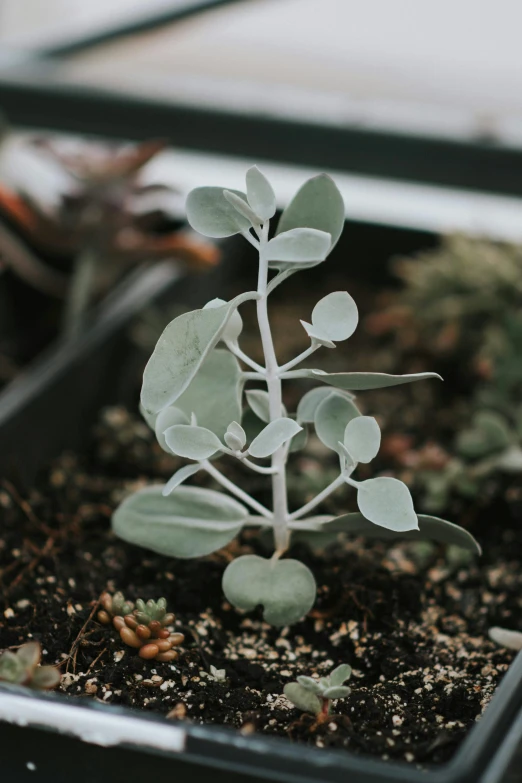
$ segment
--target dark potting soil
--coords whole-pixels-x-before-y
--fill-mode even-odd
[[[53,464],[26,498],[6,480],[0,487],[1,532],[0,537],[0,649],[15,647],[32,638],[42,642],[44,663],[59,664],[63,675],[61,689],[70,695],[157,712],[171,719],[228,725],[243,732],[276,735],[320,747],[332,747],[420,764],[447,762],[482,713],[514,655],[495,646],[486,635],[492,625],[521,628],[522,483],[486,485],[479,499],[465,502],[454,500],[447,517],[471,529],[485,550],[479,561],[436,547],[400,543],[384,544],[341,539],[321,553],[296,543],[289,554],[310,566],[318,584],[318,600],[308,616],[291,628],[275,629],[263,623],[260,612],[240,614],[226,603],[220,586],[223,569],[236,555],[255,552],[269,557],[272,548],[251,531],[212,556],[194,561],[168,559],[121,542],[110,532],[110,516],[117,503],[129,492],[148,483],[164,481],[180,463],[160,450],[146,424],[122,407],[104,410],[90,446],[83,455],[65,454]],[[122,590],[129,600],[166,597],[186,640],[176,662],[143,661],[112,629],[96,621],[97,601],[104,590]],[[436,433],[450,433],[455,422],[441,402],[443,393],[425,383],[361,395],[364,412],[379,413],[385,432],[421,430],[418,442]],[[351,695],[335,704],[330,719],[322,724],[294,709],[283,695],[283,686],[300,674],[328,674],[338,663],[352,664]],[[334,462],[314,438],[307,453],[292,458],[290,486],[291,504],[300,505],[330,480]],[[352,368],[392,371],[393,358],[384,345],[370,345],[363,331],[349,354]],[[289,307],[293,328],[279,314],[279,334],[286,335],[282,354],[296,352],[295,310]],[[354,508],[348,488],[325,503],[325,511],[336,513]],[[394,462],[387,450],[376,464],[361,471],[361,478],[388,471]],[[263,502],[267,489],[265,477],[256,477],[249,489]],[[226,680],[220,683],[210,676],[210,666],[225,670]],[[413,366],[395,366],[394,371],[424,369],[415,356]],[[328,366],[343,359],[331,351]],[[292,410],[295,391],[290,388],[288,402]],[[196,475],[194,483],[212,484]]]

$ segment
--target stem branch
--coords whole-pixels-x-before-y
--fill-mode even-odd
[[[235,495],[245,503],[255,510],[261,515],[267,518],[271,519],[272,515],[269,510],[241,489],[223,474],[208,460],[204,460],[200,463],[204,469],[219,483],[231,493]]]

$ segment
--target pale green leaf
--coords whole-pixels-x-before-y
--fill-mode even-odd
[[[348,339],[354,332],[358,323],[358,310],[355,301],[346,291],[338,291],[327,295],[317,303],[312,312],[312,324],[319,334],[332,341],[340,341]]]
[[[174,425],[166,430],[164,434],[165,440],[172,453],[187,459],[198,460],[203,460],[207,459],[217,452],[222,450],[223,446],[218,437],[210,430],[203,427],[188,425]]]
[[[432,378],[443,379],[436,373],[429,372],[401,375],[391,375],[383,373],[350,372],[340,373],[329,373],[316,369],[304,369],[290,372],[289,375],[293,378],[311,378],[344,390],[357,391],[385,388]]]
[[[260,419],[267,424],[270,420],[269,396],[267,391],[256,389],[246,390],[246,398],[249,406],[259,419]]]
[[[166,483],[162,491],[163,496],[168,496],[180,485],[188,478],[202,469],[200,464],[191,463],[184,466],[174,473],[172,477]]]
[[[318,696],[298,683],[287,683],[284,687],[284,694],[289,701],[298,709],[303,712],[315,715],[320,714],[322,707],[322,703]]]
[[[300,423],[314,423],[316,410],[318,406],[324,399],[332,394],[344,395],[352,400],[352,395],[342,391],[338,391],[322,386],[311,389],[301,399],[297,408],[297,421]]]
[[[351,677],[352,673],[352,667],[347,664],[341,664],[333,670],[329,677],[330,685],[333,686],[338,686],[342,685]]]
[[[226,569],[223,576],[223,590],[228,601],[237,608],[250,611],[260,604],[264,607],[263,617],[269,624],[277,626],[290,625],[301,619],[311,608],[315,600],[316,586],[313,575],[304,564],[296,560],[287,559],[271,561],[255,555],[245,555],[231,562]]]
[[[232,191],[224,189],[223,194],[225,198],[235,209],[239,213],[249,221],[249,225],[259,225],[259,218],[244,199]]]
[[[245,446],[246,442],[246,434],[242,426],[236,421],[232,421],[229,425],[227,429],[227,434],[231,436],[236,439],[239,444],[239,449],[241,449]]]
[[[317,695],[321,694],[323,689],[317,680],[315,680],[311,677],[301,675],[296,678],[297,682],[303,687],[307,690]]]
[[[302,450],[306,447],[308,440],[308,430],[305,425],[291,440],[289,452],[292,453]],[[292,414],[289,417],[296,421],[296,415]]]
[[[357,503],[362,514],[370,521],[377,525],[396,531],[406,531],[418,528],[418,521],[409,489],[403,482],[391,477],[379,477],[373,479],[369,479],[358,484],[357,491]]]
[[[343,441],[344,434],[348,423],[355,418],[360,416],[360,413],[352,400],[343,395],[332,392],[322,400],[317,407],[315,412],[314,423],[317,435],[323,444],[334,451],[339,451],[339,441]]]
[[[222,493],[200,488],[180,486],[168,497],[162,496],[163,486],[148,486],[126,498],[112,516],[112,529],[121,539],[166,556],[189,558],[207,555],[225,546],[238,534],[248,516],[248,510],[233,499]]]
[[[189,418],[186,413],[176,406],[170,406],[162,410],[156,417],[155,427],[154,427],[157,440],[162,449],[171,455],[173,453],[167,444],[164,435],[165,431],[171,427],[178,424],[189,424]]]
[[[269,181],[255,165],[246,172],[247,199],[254,212],[264,221],[269,220],[275,214],[276,208],[276,199],[274,191]]]
[[[324,232],[306,228],[296,228],[276,236],[265,245],[263,251],[263,257],[270,262],[297,262],[304,263],[321,261],[325,259],[330,249],[331,239],[330,235]]]
[[[237,309],[232,312],[220,338],[224,342],[236,342],[243,329],[243,321]],[[219,298],[215,298],[204,305],[203,309],[206,309],[220,307],[227,304],[227,302]]]
[[[236,210],[226,199],[224,195],[224,189],[220,187],[198,187],[190,192],[187,198],[186,207],[187,220],[193,229],[206,236],[217,238],[221,238],[233,235],[250,228],[250,221],[240,214]],[[239,191],[231,190],[238,196],[244,198],[245,194]]]
[[[322,696],[327,699],[336,699],[345,698],[351,693],[351,688],[346,686],[332,686],[324,690]]]
[[[369,463],[377,454],[380,448],[381,436],[380,428],[375,418],[367,416],[361,416],[350,421],[346,427],[344,434],[344,444],[350,455],[356,462]]]
[[[278,234],[299,227],[309,227],[331,234],[331,248],[335,246],[344,228],[345,214],[345,208],[342,196],[335,183],[328,175],[322,174],[307,180],[282,213],[277,230]]]
[[[512,434],[506,418],[494,411],[484,410],[478,412],[474,417],[470,428],[462,431],[457,438],[457,450],[462,456],[473,459],[479,459],[506,449],[512,442]]]
[[[251,455],[256,458],[264,458],[271,455],[288,440],[301,431],[302,427],[295,421],[289,418],[281,417],[270,422],[252,442],[248,450]]]
[[[174,403],[187,388],[208,355],[218,342],[231,315],[239,304],[250,299],[257,298],[257,294],[250,292],[237,297],[221,307],[198,310],[183,314],[170,323],[163,332],[145,369],[141,397],[143,407],[149,414],[153,414]]]
[[[61,680],[61,676],[59,670],[52,666],[40,666],[35,670],[30,682],[30,687],[38,689],[47,690],[53,689],[58,686]]]
[[[322,331],[313,325],[301,320],[300,322],[305,330],[308,336],[313,343],[317,343],[324,347],[332,349],[336,347],[334,342],[327,337]]]
[[[198,425],[205,427],[215,433],[219,438],[223,438],[230,422],[239,420],[241,416],[241,401],[242,379],[241,368],[236,358],[227,349],[214,349],[208,355],[200,367],[194,378],[186,390],[176,401],[175,405],[182,410],[189,416],[195,412]]]

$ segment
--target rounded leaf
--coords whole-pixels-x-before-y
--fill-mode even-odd
[[[233,235],[250,228],[250,221],[238,212],[227,200],[224,195],[224,189],[220,187],[198,187],[190,192],[187,198],[186,207],[187,220],[193,229],[208,237],[221,238]],[[233,190],[229,191],[244,199],[244,194],[239,191]]]
[[[289,625],[298,621],[309,611],[315,601],[316,587],[314,577],[308,568],[299,561],[290,559],[271,561],[252,554],[238,558],[230,563],[223,575],[223,590],[228,601],[237,608],[249,611],[260,605],[264,607],[263,617],[269,624],[277,626]]]
[[[323,689],[319,682],[310,677],[306,676],[298,676],[296,679],[299,684],[307,690],[318,695],[322,693]]]
[[[348,339],[354,332],[358,323],[358,310],[355,301],[346,291],[338,291],[327,295],[317,303],[312,312],[312,324],[319,334],[334,342]]]
[[[245,446],[246,442],[246,434],[242,426],[236,421],[232,421],[229,425],[227,429],[227,434],[231,435],[237,439],[240,444],[239,448],[241,449]]]
[[[329,233],[331,237],[331,248],[335,246],[344,228],[345,216],[345,208],[342,196],[333,179],[324,173],[310,179],[303,185],[283,212],[278,226],[277,233],[285,232],[296,227],[311,227]]]
[[[246,398],[249,406],[259,419],[266,423],[270,422],[269,396],[267,391],[256,389],[246,390]]]
[[[223,493],[197,487],[179,487],[168,497],[163,497],[161,485],[143,488],[124,500],[112,516],[112,527],[116,535],[126,541],[167,556],[190,558],[207,555],[225,546],[238,534],[248,517],[247,508]]]
[[[282,417],[269,423],[252,442],[248,450],[251,456],[258,458],[264,458],[271,455],[288,440],[302,430],[302,427],[294,420],[286,417]]]
[[[344,434],[344,444],[351,456],[356,462],[369,463],[377,454],[380,448],[381,436],[380,428],[375,418],[367,416],[360,416],[351,420],[346,427]]]
[[[187,459],[198,460],[198,461],[207,459],[218,451],[222,450],[223,446],[218,437],[211,431],[202,427],[190,425],[174,425],[166,430],[164,434],[165,440],[171,452]]]
[[[243,329],[243,321],[237,309],[235,309],[230,316],[228,321],[221,335],[221,339],[225,342],[236,342]],[[227,302],[219,298],[215,298],[204,305],[203,310],[220,307],[227,304]]]
[[[352,667],[347,664],[341,664],[332,671],[329,677],[329,681],[331,686],[335,686],[342,685],[351,677],[352,673]]]
[[[314,423],[317,435],[323,444],[334,451],[339,451],[339,441],[343,441],[344,434],[348,423],[360,415],[359,411],[352,400],[342,395],[330,392],[330,394],[321,401],[315,412]]]
[[[336,347],[334,342],[331,340],[319,329],[313,325],[301,320],[300,322],[308,335],[312,342],[331,349]]]
[[[264,246],[263,257],[270,262],[276,262],[280,261],[305,263],[321,261],[325,259],[329,251],[331,243],[331,235],[324,232],[308,228],[296,228],[276,236]]]
[[[492,641],[505,648],[517,651],[522,650],[522,632],[510,630],[499,627],[493,627],[489,629],[488,634]]]
[[[269,181],[256,165],[247,170],[246,176],[247,198],[250,205],[256,214],[264,221],[272,218],[276,210],[276,199],[274,191]]]
[[[287,683],[284,687],[284,694],[289,701],[298,709],[304,712],[312,714],[317,714],[321,712],[322,707],[322,703],[318,696],[313,693],[302,686],[297,682],[293,683]]]
[[[61,677],[60,672],[54,666],[41,666],[36,669],[29,683],[31,687],[38,689],[44,689],[48,690],[53,689],[60,683]]]
[[[162,449],[172,455],[172,451],[167,444],[164,435],[165,431],[171,427],[178,424],[189,424],[189,418],[185,412],[175,406],[170,406],[164,409],[157,415],[154,428],[157,440]]]
[[[364,517],[375,524],[396,531],[417,530],[419,526],[409,489],[403,482],[391,477],[379,477],[361,482],[358,486],[357,501],[360,510]]]
[[[323,692],[323,698],[332,699],[346,698],[349,694],[351,692],[351,688],[346,686],[331,686],[333,687],[326,688]]]
[[[319,404],[327,397],[334,393],[345,394],[350,400],[352,396],[341,391],[337,392],[334,390],[323,386],[319,386],[308,391],[301,399],[297,408],[297,421],[300,423],[314,423],[316,410]]]

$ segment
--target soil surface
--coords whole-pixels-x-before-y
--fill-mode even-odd
[[[385,544],[342,539],[318,553],[297,542],[289,554],[310,566],[318,583],[318,598],[309,616],[291,628],[274,629],[262,622],[260,613],[240,614],[226,603],[220,585],[223,570],[233,557],[247,553],[271,554],[271,545],[251,532],[212,556],[196,561],[171,560],[118,541],[110,531],[110,516],[117,503],[131,491],[148,483],[166,480],[180,463],[162,452],[143,420],[121,407],[103,411],[89,447],[83,455],[66,454],[54,463],[26,498],[7,480],[0,487],[1,530],[0,543],[0,649],[14,648],[31,638],[42,641],[45,663],[61,664],[63,690],[70,695],[152,711],[175,719],[232,726],[245,733],[270,734],[321,747],[332,747],[420,764],[445,762],[450,758],[487,705],[514,655],[489,642],[486,631],[493,625],[522,628],[522,483],[518,480],[487,482],[476,501],[452,500],[446,516],[471,530],[485,550],[479,561],[434,546],[402,543]],[[414,448],[436,438],[449,444],[466,401],[463,393],[450,405],[442,385],[423,383],[359,395],[363,412],[377,416],[387,435],[380,458],[359,472],[360,478],[389,473],[408,479],[408,469],[398,468],[393,446],[399,432],[406,432]],[[96,621],[97,602],[104,590],[121,590],[129,600],[165,597],[176,616],[175,627],[187,636],[178,659],[172,663],[142,661],[133,649],[124,646],[115,630]],[[325,675],[342,662],[353,666],[350,696],[334,704],[330,719],[322,723],[295,710],[282,694],[284,685],[300,674]],[[398,360],[387,344],[369,336],[363,328],[353,342],[309,366],[336,367],[401,372],[426,370],[421,355]],[[306,453],[292,457],[290,487],[292,507],[305,502],[331,479],[335,461],[313,437]],[[297,318],[309,319],[311,306],[303,300],[274,313],[274,330],[285,336],[280,346],[283,361],[305,347]],[[324,505],[325,512],[341,512],[355,508],[348,487]],[[266,478],[258,475],[249,488],[261,501],[268,499]],[[225,670],[226,680],[220,683],[209,676],[211,665]],[[289,389],[287,403],[294,410],[297,387]],[[248,333],[242,346],[248,351],[251,340]],[[363,297],[362,316],[371,300]],[[212,484],[196,475],[194,483]]]

